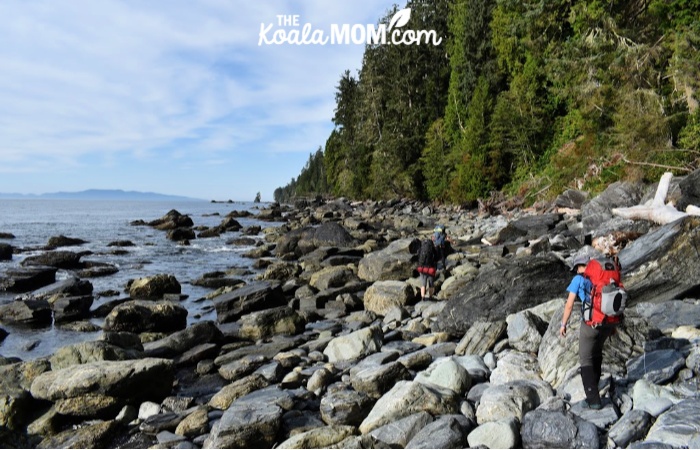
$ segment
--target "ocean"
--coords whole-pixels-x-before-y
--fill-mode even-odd
[[[188,324],[203,320],[216,320],[216,313],[210,300],[201,300],[213,290],[189,284],[206,273],[236,268],[252,269],[254,260],[241,256],[253,247],[226,245],[227,241],[239,236],[240,232],[224,233],[220,237],[192,239],[188,247],[166,239],[166,233],[147,226],[131,226],[131,222],[142,219],[145,223],[160,218],[173,209],[192,218],[195,226],[216,227],[231,210],[247,210],[256,215],[259,205],[251,202],[216,203],[201,201],[130,201],[62,200],[31,199],[27,200],[0,200],[0,233],[12,233],[16,238],[0,241],[22,249],[44,247],[50,238],[61,235],[88,241],[83,245],[59,249],[77,252],[89,250],[93,254],[81,257],[81,261],[93,261],[113,264],[119,268],[118,273],[105,277],[89,278],[95,293],[113,290],[120,292],[119,297],[96,297],[92,308],[113,300],[126,297],[125,287],[129,280],[160,274],[174,275],[181,285],[183,294],[189,296],[180,303],[188,309]],[[57,349],[66,345],[96,339],[101,332],[78,332],[61,330],[53,326],[45,328],[31,329],[0,323],[9,334],[0,345],[0,355],[28,360],[50,355]],[[12,261],[0,261],[0,277],[9,269],[19,267],[22,260],[28,256],[40,254],[42,249],[13,255]],[[277,223],[262,222],[252,217],[235,219],[244,227],[259,225],[263,228],[281,225]],[[129,252],[124,255],[111,254],[115,247],[108,247],[109,242],[129,240],[136,246],[119,248]],[[0,291],[0,305],[12,301],[19,294]],[[67,278],[69,273],[60,269],[56,276],[58,280]],[[102,325],[103,319],[90,319],[97,325]],[[249,282],[257,273],[247,276]]]

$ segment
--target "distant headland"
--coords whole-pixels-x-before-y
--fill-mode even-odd
[[[201,199],[188,197],[147,192],[116,190],[90,189],[88,190],[73,192],[61,192],[38,194],[0,193],[0,199],[65,199],[88,200],[121,200],[144,201],[172,200],[183,201],[204,201]]]

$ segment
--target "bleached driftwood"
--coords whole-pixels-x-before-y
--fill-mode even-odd
[[[674,207],[672,203],[664,204],[667,195],[671,180],[673,176],[671,172],[667,172],[661,177],[654,199],[646,204],[630,207],[612,209],[613,214],[626,219],[639,219],[651,221],[661,225],[673,222],[681,218],[691,215],[700,216],[700,209],[696,206],[690,205],[686,208],[686,212],[679,211]]]

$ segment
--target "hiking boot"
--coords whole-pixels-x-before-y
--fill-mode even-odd
[[[584,401],[583,403],[586,408],[593,410],[598,410],[602,409],[602,404],[600,403],[589,403],[588,401]]]
[[[600,394],[598,388],[598,383],[599,379],[596,377],[595,370],[592,366],[583,366],[581,369],[581,377],[586,397],[586,403],[590,409],[601,409],[601,403]]]

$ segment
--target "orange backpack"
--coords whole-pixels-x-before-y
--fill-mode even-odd
[[[583,318],[586,324],[593,327],[603,324],[618,324],[622,321],[628,295],[621,281],[621,269],[618,261],[609,259],[601,260],[591,259],[588,264],[583,274],[592,284],[590,293],[584,301],[582,307]]]

